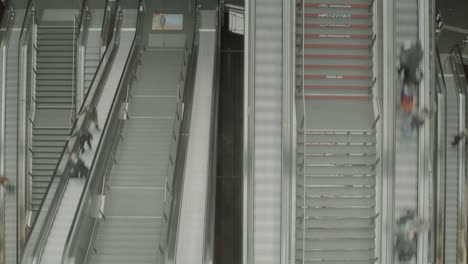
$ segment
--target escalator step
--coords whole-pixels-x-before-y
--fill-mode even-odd
[[[304,24],[304,27],[313,28],[355,28],[366,29],[364,28],[369,28],[372,26],[369,24],[333,24],[329,23],[325,24],[313,23],[308,23]]]
[[[350,89],[361,90],[365,90],[369,89],[369,86],[354,86],[336,85],[305,85],[304,88],[307,89]]]
[[[370,65],[331,65],[313,64],[308,64],[304,65],[305,70],[306,69],[314,69],[318,68],[329,69],[369,69],[370,67]]]
[[[371,35],[369,34],[304,34],[304,37],[307,38],[338,38],[345,39],[349,38],[354,39],[367,39],[371,37]]]
[[[369,7],[369,4],[349,4],[345,3],[339,4],[317,3],[307,3],[303,5],[306,7],[327,8],[357,8],[364,9]]]
[[[340,49],[368,49],[369,47],[369,45],[361,44],[360,45],[354,44],[305,44],[304,47],[307,48],[321,48]]]
[[[342,18],[368,18],[370,17],[369,14],[350,14],[332,13],[304,13],[305,18],[306,17],[319,18],[337,18],[335,19]]]
[[[370,96],[366,95],[358,95],[360,96],[354,95],[307,95],[306,94],[305,99],[320,99],[339,100],[368,100]]]

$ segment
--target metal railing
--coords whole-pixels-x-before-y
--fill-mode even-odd
[[[71,176],[71,170],[73,166],[71,160],[71,153],[79,151],[80,147],[78,140],[74,137],[67,142],[60,156],[58,164],[54,171],[53,175],[49,184],[43,200],[39,208],[37,216],[34,221],[32,227],[32,231],[29,236],[23,259],[23,263],[35,263],[39,261],[54,219],[57,212],[66,188],[68,181]],[[119,41],[119,30],[115,30],[116,33],[110,43],[110,47],[106,51],[101,60],[91,86],[87,94],[85,101],[89,106],[95,106],[101,96],[104,84],[106,80],[116,54],[118,49]],[[76,120],[71,131],[75,132],[82,128],[87,128],[91,122],[84,114],[82,117]],[[121,15],[117,15],[115,25],[118,29],[120,27]],[[83,105],[80,110],[83,111]]]
[[[296,170],[296,179],[300,179],[297,176],[302,176],[302,186],[306,186],[306,177],[305,173],[306,163],[306,156],[305,156],[307,145],[307,119],[305,107],[305,103],[306,99],[305,94],[305,67],[304,69],[305,61],[304,53],[305,49],[305,43],[304,39],[305,33],[305,29],[304,25],[305,21],[305,1],[302,1],[301,6],[300,6],[302,15],[300,17],[296,16],[296,19],[300,19],[299,23],[294,24],[301,24],[302,32],[302,36],[296,44],[296,52],[301,54],[301,70],[297,72],[296,91],[295,99],[296,113],[296,126],[297,133],[296,140],[303,143],[301,145],[297,144],[296,155],[296,164],[297,162]],[[294,256],[295,261],[300,258],[303,262],[305,260],[306,220],[306,188],[303,188],[301,196],[303,204],[302,212],[302,218],[300,222],[296,222],[298,225],[302,225],[301,229],[302,233],[302,239],[301,244],[302,251],[298,257],[296,249]],[[300,215],[297,211],[295,215]],[[295,245],[297,249],[299,245]],[[298,230],[297,226],[295,230]],[[296,238],[298,235],[296,232]],[[295,187],[296,189],[297,183]],[[297,189],[296,194],[297,196]]]
[[[32,179],[31,175],[32,167],[32,130],[34,125],[35,107],[35,86],[36,72],[35,68],[37,48],[36,43],[36,35],[38,22],[36,18],[37,8],[34,1],[30,0],[27,5],[20,35],[19,44],[20,49],[19,54],[19,74],[18,107],[18,139],[17,144],[18,148],[17,155],[17,194],[18,217],[17,224],[18,240],[17,242],[18,256],[21,256],[26,238],[27,230],[29,226],[28,220],[31,214],[31,191]]]
[[[466,150],[466,145],[462,143],[458,145],[459,164],[458,169],[458,198],[457,235],[457,263],[465,263],[468,261],[467,256],[468,236],[467,232],[468,216],[468,204],[467,172],[466,159],[467,155]],[[451,52],[451,60],[454,71],[453,70],[455,81],[459,90],[459,131],[466,129],[467,107],[466,103],[467,89],[468,90],[462,54],[459,46],[457,44]]]
[[[115,20],[115,16],[117,13],[118,3],[116,3],[120,0],[112,1],[107,0],[105,5],[103,22],[101,34],[101,54],[104,54],[105,51],[107,47],[108,47],[113,35],[113,30],[115,27],[113,24]]]
[[[74,120],[83,102],[85,90],[85,55],[87,43],[87,39],[90,20],[90,12],[88,4],[88,0],[84,0],[81,7],[80,16],[75,18],[77,26],[78,32],[77,32],[76,41],[74,41],[74,52],[76,55],[76,60],[73,66],[73,94],[75,95],[74,102],[74,111],[73,120]]]
[[[173,199],[177,197],[174,193],[174,180],[177,169],[175,165],[180,166],[177,162],[178,158],[178,149],[181,129],[184,115],[185,101],[185,88],[187,84],[187,71],[192,50],[189,46],[191,41],[187,41],[184,48],[184,54],[181,62],[182,68],[179,74],[177,98],[177,104],[175,117],[173,125],[169,158],[169,162],[167,171],[168,173],[166,180],[165,187],[164,206],[163,217],[160,225],[161,234],[158,249],[161,258],[161,263],[164,263],[165,259],[170,257],[167,254],[167,250],[171,240],[169,227],[171,226],[170,220],[174,218],[176,208],[174,206]]]
[[[15,14],[14,7],[12,1],[7,1],[0,23],[0,90],[1,101],[0,104],[1,107],[0,112],[0,176],[6,176],[5,165],[5,157],[6,139],[5,141],[6,134],[5,130],[6,126],[6,104],[7,74],[7,60],[8,56],[7,52],[9,40],[10,38],[11,28]],[[4,184],[0,185],[0,263],[5,263],[5,251],[6,247],[5,230],[5,217],[6,205]]]
[[[445,79],[443,75],[443,70],[438,49],[436,47],[436,79],[437,105],[436,132],[434,138],[435,147],[432,152],[435,159],[435,165],[433,177],[433,191],[434,195],[433,206],[434,210],[433,217],[434,221],[431,222],[434,233],[433,243],[434,251],[434,264],[443,264],[445,259],[445,216],[446,194],[446,143],[447,120],[446,116],[447,110],[447,96]]]

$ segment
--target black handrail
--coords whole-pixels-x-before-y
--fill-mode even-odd
[[[438,76],[441,78],[437,78],[438,80],[441,79],[442,81],[441,85],[436,85],[436,89],[440,92],[445,94],[446,92],[446,85],[445,78],[443,74],[443,70],[439,51],[438,46],[436,46],[436,69],[439,71]],[[442,86],[444,87],[439,87]]]

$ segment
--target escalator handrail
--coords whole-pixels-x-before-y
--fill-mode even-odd
[[[38,261],[45,245],[46,240],[59,206],[69,179],[71,175],[70,157],[71,153],[75,152],[79,149],[80,145],[76,138],[72,138],[66,142],[52,177],[49,183],[40,206],[36,217],[31,227],[31,233],[27,240],[25,250],[25,254],[23,258],[24,263],[34,263]],[[112,49],[107,49],[100,61],[98,68],[90,87],[94,87],[94,89],[89,88],[85,101],[91,101],[89,104],[98,100],[104,87],[102,87],[103,83],[102,79],[106,78],[115,57],[118,46],[118,36],[113,36]],[[82,128],[87,129],[92,122],[86,117],[76,119],[71,130],[75,132]],[[49,206],[45,208],[46,199],[50,195],[54,195]],[[50,193],[52,185],[57,181],[59,182],[54,194]],[[42,215],[43,220],[41,225],[39,222]],[[116,23],[116,27],[120,26],[120,23]],[[62,176],[57,180],[57,175]],[[58,174],[62,171],[62,175]],[[39,224],[42,227],[39,229]]]
[[[440,80],[442,81],[440,86],[436,86],[437,91],[440,93],[446,94],[446,83],[445,78],[443,73],[443,69],[441,61],[440,54],[438,47],[437,45],[436,48],[436,68],[438,69],[439,73],[440,74],[437,74]]]
[[[446,183],[446,164],[447,122],[447,90],[438,47],[436,44],[435,50],[436,56],[435,60],[436,68],[436,84],[435,84],[437,91],[437,109],[436,132],[434,137],[436,146],[433,150],[433,156],[438,157],[435,161],[436,171],[437,171],[434,175],[434,185],[432,189],[434,191],[433,198],[434,218],[431,222],[434,229],[433,242],[434,253],[434,258],[433,262],[438,263],[444,258],[445,246],[445,219]],[[444,99],[439,102],[441,95]]]
[[[74,44],[76,48],[75,53],[77,59],[74,66],[74,86],[75,92],[74,103],[74,107],[73,111],[78,112],[76,107],[82,107],[75,104],[82,103],[77,97],[85,91],[84,83],[85,55],[81,51],[86,49],[87,43],[87,37],[89,29],[89,24],[90,14],[88,0],[84,0],[81,7],[80,15],[78,21],[78,34],[76,40]]]
[[[5,143],[6,142],[5,137],[6,97],[6,91],[7,75],[6,77],[7,54],[8,44],[15,14],[15,9],[12,1],[7,1],[4,9],[0,23],[0,46],[1,58],[0,71],[2,72],[0,75],[0,84],[2,92],[1,104],[2,108],[1,108],[0,147],[0,175],[5,176],[5,154],[6,150]],[[0,258],[0,262],[3,263],[5,262],[6,241],[5,236],[5,216],[6,208],[5,191],[4,186],[0,186]]]
[[[140,49],[141,39],[141,35],[144,19],[144,14],[146,10],[143,0],[139,0],[138,9],[138,13],[136,31],[131,47],[129,55],[125,63],[124,72],[120,78],[117,91],[112,101],[111,109],[101,132],[105,135],[101,137],[96,149],[97,155],[94,156],[90,167],[88,177],[86,181],[78,203],[79,207],[75,212],[71,227],[67,237],[62,257],[62,263],[73,263],[76,256],[74,256],[75,251],[73,250],[76,246],[80,220],[83,219],[87,211],[89,204],[85,202],[86,195],[90,192],[90,183],[94,181],[104,180],[105,174],[96,175],[96,171],[102,158],[103,160],[110,158],[107,153],[100,153],[103,147],[103,143],[110,135],[106,137],[106,133],[114,133],[118,131],[109,131],[110,122],[115,122],[115,120],[110,120],[114,117],[119,118],[118,113],[118,108],[124,100],[117,102],[121,93],[125,92],[124,89],[129,89],[130,74],[134,74],[135,62]],[[93,237],[94,231],[97,229],[93,228],[93,234],[91,234],[90,239]],[[93,225],[96,225],[98,221],[97,217]],[[96,177],[102,177],[96,180],[95,179]],[[117,133],[114,137],[118,137]],[[110,169],[106,166],[106,170]]]
[[[467,94],[466,76],[465,75],[463,67],[463,57],[462,57],[459,45],[455,45],[451,52],[452,64],[455,79],[458,87],[458,93],[461,94]]]

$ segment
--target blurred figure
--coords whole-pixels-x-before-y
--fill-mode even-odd
[[[452,142],[452,146],[454,147],[458,145],[461,140],[466,138],[468,135],[468,129],[465,128],[465,129],[460,132],[459,134],[455,135],[453,140]]]
[[[7,193],[13,193],[15,191],[15,187],[13,183],[9,181],[9,179],[5,176],[0,176],[0,185],[4,187]]]
[[[94,123],[95,127],[98,131],[100,131],[100,127],[99,127],[97,111],[95,106],[87,105],[86,105],[80,114],[81,115],[83,115],[92,122]]]
[[[425,122],[425,121],[429,115],[429,110],[426,108],[421,109],[423,110],[418,110],[412,114],[410,124],[412,130],[414,130],[416,128],[420,128]]]
[[[82,127],[83,128],[81,128],[73,134],[72,133],[71,137],[77,137],[78,143],[79,141],[81,151],[82,153],[85,151],[84,147],[87,142],[87,144],[90,150],[92,149],[91,141],[93,138],[92,134],[89,131]]]
[[[408,262],[412,260],[416,253],[417,247],[416,249],[417,235],[428,228],[428,226],[423,220],[417,219],[415,211],[409,209],[397,222],[396,240],[395,249],[398,255],[398,259],[400,263]]]
[[[419,71],[419,65],[423,57],[423,53],[422,48],[420,42],[418,42],[414,45],[410,46],[409,42],[406,42],[404,46],[403,44],[400,49],[400,66],[398,70],[399,76],[403,72],[404,74],[403,83],[412,89],[418,84],[421,77],[421,73]]]
[[[71,171],[71,177],[80,178],[87,178],[89,170],[89,169],[84,163],[81,158],[80,158],[74,153],[72,153],[70,157],[71,161],[71,166],[72,164]]]
[[[404,113],[404,114],[409,115],[412,113],[414,108],[415,108],[416,102],[415,89],[414,87],[412,88],[407,85],[404,85],[401,91],[400,100],[401,106]]]
[[[429,110],[426,108],[421,109],[423,110],[414,110],[408,120],[404,126],[403,130],[405,135],[410,137],[412,133],[415,129],[419,129],[425,122],[425,121],[429,114]]]

